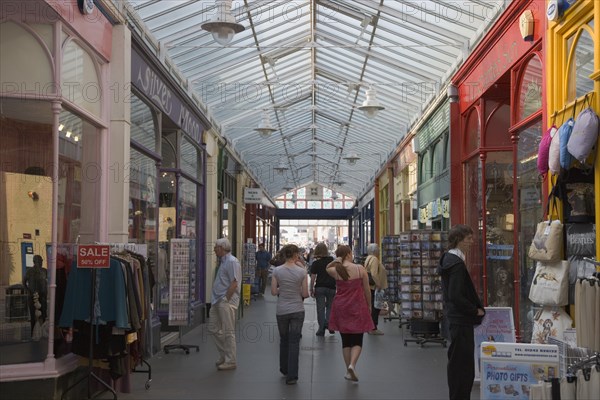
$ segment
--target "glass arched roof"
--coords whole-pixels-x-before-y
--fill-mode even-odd
[[[313,183],[332,188],[357,198],[371,189],[375,177],[414,123],[445,87],[449,78],[509,2],[504,0],[445,1],[439,0],[378,0],[232,1],[232,14],[245,28],[225,48],[214,41],[211,34],[199,28],[216,13],[215,1],[132,0],[120,5],[132,30],[154,44],[157,54],[184,78],[204,106],[207,115],[220,135],[224,137],[259,184],[272,199],[282,195],[286,186],[297,188]],[[376,89],[378,101],[386,108],[370,120],[357,108],[364,102],[367,88]],[[260,138],[255,130],[266,112],[277,131],[266,139]],[[343,158],[352,150],[360,157],[353,165]],[[281,160],[288,169],[281,174],[275,173],[273,169]]]

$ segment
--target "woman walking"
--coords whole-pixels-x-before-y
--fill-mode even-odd
[[[326,270],[326,266],[333,261],[333,257],[329,256],[327,245],[320,243],[316,246],[314,253],[314,260],[311,266],[311,288],[310,293],[312,297],[315,297],[316,303],[317,318],[318,324],[317,336],[324,336],[326,330],[328,326],[332,304],[336,291],[336,280],[328,274]],[[329,333],[335,333],[332,329]]]
[[[299,250],[296,245],[286,245],[281,251],[286,263],[275,268],[272,275],[271,288],[271,294],[278,297],[276,311],[276,316],[280,338],[280,372],[286,376],[286,384],[296,384],[298,379],[300,339],[305,315],[303,300],[308,297],[308,290],[307,273],[305,268],[298,266]]]
[[[371,275],[375,284],[370,286],[372,307],[371,310],[371,316],[375,327],[375,329],[367,333],[374,335],[383,335],[384,333],[377,328],[379,316],[381,310],[375,307],[375,292],[381,290],[387,289],[388,285],[387,277],[387,273],[379,258],[380,249],[376,243],[372,243],[367,246],[367,252],[368,256],[365,262],[365,266],[367,273],[371,273]]]
[[[367,273],[363,266],[352,263],[352,253],[350,247],[345,245],[339,245],[336,251],[336,259],[327,266],[327,272],[336,279],[336,295],[333,301],[329,324],[329,328],[341,332],[343,356],[347,372],[344,379],[359,381],[355,368],[362,350],[363,337],[364,333],[375,329],[370,315],[371,297]]]

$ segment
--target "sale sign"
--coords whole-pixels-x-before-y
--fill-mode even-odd
[[[110,268],[110,249],[108,245],[79,245],[77,251],[77,268]]]

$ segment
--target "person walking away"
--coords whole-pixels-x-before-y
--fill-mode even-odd
[[[466,266],[465,255],[473,241],[473,230],[467,225],[456,225],[449,232],[448,238],[449,244],[449,250],[441,256],[438,271],[442,278],[443,296],[446,314],[448,318],[451,342],[448,353],[447,376],[450,400],[462,400],[470,398],[472,388],[475,375],[474,356],[474,326],[479,325],[485,315],[485,311],[471,279]]]
[[[346,369],[345,379],[354,381],[358,381],[358,376],[355,369],[362,350],[363,337],[364,333],[375,329],[370,315],[371,297],[367,273],[364,266],[352,263],[352,251],[348,245],[339,245],[335,253],[337,258],[326,267],[328,274],[336,279],[336,294],[333,301],[329,324],[329,328],[340,332],[342,343],[342,351]]]
[[[318,243],[314,252],[314,260],[310,268],[311,278],[311,288],[310,292],[311,296],[315,298],[318,324],[317,336],[324,336],[326,330],[328,326],[332,304],[336,291],[336,280],[328,274],[326,270],[326,266],[333,261],[333,257],[329,256],[327,245],[323,243]],[[329,330],[330,333],[335,333],[335,330]]]
[[[308,297],[308,280],[305,268],[298,266],[297,261],[300,256],[298,247],[294,245],[287,245],[283,248],[282,253],[286,262],[273,271],[271,283],[271,292],[273,296],[278,296],[276,310],[276,316],[280,339],[280,372],[286,376],[286,384],[296,384],[298,379],[300,341],[305,315],[303,300]]]
[[[268,277],[269,266],[270,266],[269,262],[272,258],[270,253],[265,250],[265,246],[262,242],[258,246],[258,250],[256,253],[256,275],[259,281],[259,294],[264,295],[267,283]]]
[[[379,315],[381,310],[375,307],[375,294],[376,290],[384,290],[388,288],[387,273],[379,258],[380,252],[378,244],[374,243],[370,243],[367,247],[367,253],[368,255],[365,261],[365,266],[367,273],[371,273],[371,275],[375,284],[370,286],[371,296],[371,315],[375,328],[368,333],[372,335],[383,335],[384,333],[378,329],[378,323]]]
[[[231,370],[236,369],[236,345],[235,330],[236,312],[239,305],[240,297],[241,267],[238,259],[231,254],[231,245],[227,238],[221,238],[216,241],[214,248],[215,255],[221,259],[213,285],[208,330],[213,336],[220,357],[216,362],[217,370]]]

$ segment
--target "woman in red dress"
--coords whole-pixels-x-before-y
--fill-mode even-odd
[[[363,266],[352,263],[352,253],[349,246],[339,245],[336,251],[337,258],[326,267],[327,272],[336,279],[336,293],[332,306],[328,328],[334,330],[339,331],[342,339],[343,355],[347,370],[345,380],[359,381],[355,370],[356,364],[361,353],[364,333],[374,330],[374,325],[370,314],[371,304],[371,294],[368,279],[368,274]]]

